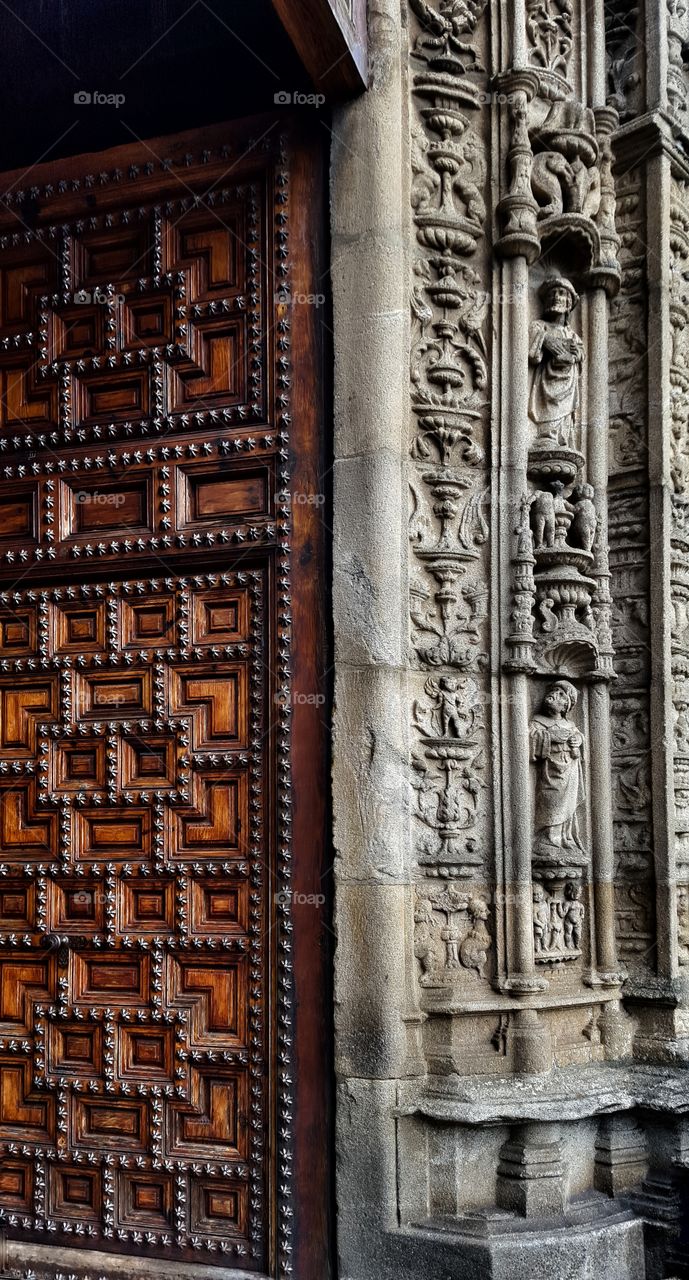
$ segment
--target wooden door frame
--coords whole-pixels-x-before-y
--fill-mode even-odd
[[[300,1280],[326,1280],[335,1273],[332,1243],[334,1232],[334,1196],[333,1075],[332,934],[328,926],[330,843],[327,827],[329,812],[330,699],[328,674],[330,649],[327,616],[330,548],[323,516],[329,507],[326,476],[330,472],[324,424],[330,420],[326,361],[329,351],[327,316],[326,164],[323,138],[301,121],[297,122],[290,180],[296,250],[291,261],[293,297],[326,297],[326,304],[297,304],[292,306],[291,339],[295,363],[300,366],[311,352],[319,373],[315,397],[304,379],[296,379],[292,388],[292,492],[326,501],[303,501],[292,504],[292,606],[295,630],[301,638],[292,655],[293,706],[292,715],[293,890],[297,896],[292,904],[294,983],[294,1052],[292,1064],[294,1083],[294,1275]],[[326,897],[324,905],[308,900]]]
[[[367,16],[367,0],[271,0],[271,4],[315,87],[332,101],[352,97],[366,89],[368,81]]]

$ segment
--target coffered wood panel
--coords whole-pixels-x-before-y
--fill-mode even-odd
[[[312,211],[306,196],[307,162],[283,121],[230,126],[33,170],[30,195],[7,176],[0,201],[0,1226],[10,1239],[128,1253],[287,1276],[291,1265],[290,924],[290,444],[292,382],[298,374],[310,406],[297,430],[313,449],[316,351],[307,339],[294,359],[289,286]],[[313,625],[303,634],[306,654],[313,645]],[[292,165],[300,194],[294,208]]]

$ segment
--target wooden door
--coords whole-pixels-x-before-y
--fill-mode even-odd
[[[313,493],[319,464],[319,353],[314,312],[293,298],[317,293],[320,180],[317,149],[281,119],[221,127],[79,158],[0,179],[0,416],[0,1223],[10,1259],[32,1262],[37,1245],[53,1247],[58,1270],[84,1250],[125,1255],[147,1259],[284,1276],[292,1259],[293,1165],[306,1157],[294,1140],[294,1105],[300,1127],[300,1081],[293,1081],[294,1042],[310,1075],[307,1130],[319,1146],[310,1154],[321,1184],[304,1210],[300,1276],[322,1280],[325,1199],[323,1108],[326,1074],[320,1049],[318,927],[308,917],[310,955],[297,943],[300,1022],[293,1024],[291,830],[309,837],[296,851],[296,880],[307,893],[319,882],[322,845],[320,554],[318,501],[291,502],[291,491]],[[295,700],[290,686],[294,641],[303,693]],[[292,784],[301,782],[302,807],[292,805]]]

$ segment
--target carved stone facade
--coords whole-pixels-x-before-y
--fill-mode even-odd
[[[339,112],[333,176],[333,260],[336,346],[335,543],[335,795],[340,1253],[344,1277],[573,1277],[607,1274],[618,1280],[689,1275],[689,1252],[680,1230],[689,1164],[689,469],[689,15],[676,0],[602,4],[604,0],[375,0],[370,9],[373,84],[367,99]],[[355,179],[353,155],[367,173],[366,193]],[[362,287],[354,291],[347,269],[355,260]]]

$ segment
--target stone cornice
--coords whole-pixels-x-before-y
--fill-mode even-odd
[[[652,1066],[640,1064],[593,1064],[554,1069],[550,1074],[529,1077],[463,1078],[458,1076],[430,1079],[422,1087],[417,1083],[401,1087],[398,1115],[421,1115],[437,1121],[472,1125],[510,1123],[526,1121],[571,1121],[638,1108],[648,1111],[684,1115],[689,1113],[689,1068]]]
[[[676,122],[664,112],[657,110],[647,113],[621,125],[614,133],[612,138],[615,161],[614,170],[617,175],[623,167],[627,168],[658,155],[666,155],[671,159],[673,170],[678,177],[689,177],[689,157],[679,137]]]

